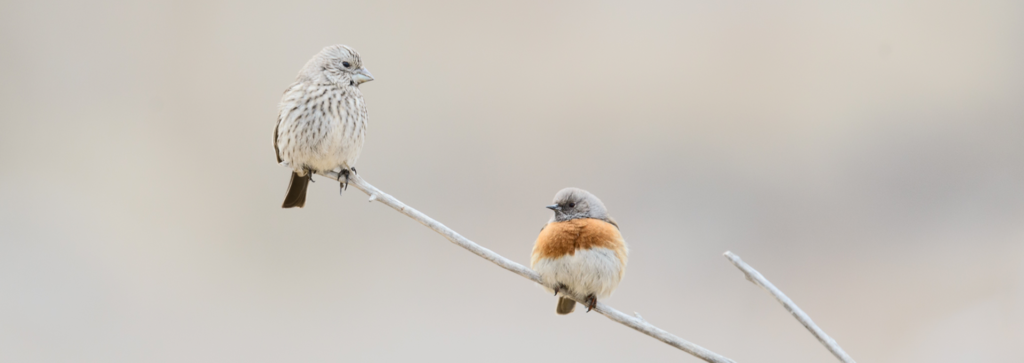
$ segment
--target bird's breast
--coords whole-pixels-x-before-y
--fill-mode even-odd
[[[582,218],[566,221],[549,223],[541,232],[535,244],[531,259],[534,263],[538,260],[544,258],[553,259],[569,255],[573,255],[579,250],[588,250],[596,248],[604,248],[614,251],[621,264],[625,265],[628,252],[624,241],[616,226],[599,219]]]
[[[287,92],[282,100],[276,139],[280,157],[294,164],[318,170],[332,170],[338,166],[353,167],[362,147],[366,128],[367,116],[366,107],[357,88],[345,89],[323,84],[295,85]]]

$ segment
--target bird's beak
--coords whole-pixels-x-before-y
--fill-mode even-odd
[[[555,204],[556,205],[549,205],[544,207],[550,209],[556,211],[557,211],[561,209],[559,205]]]
[[[365,68],[358,68],[353,76],[353,80],[358,84],[374,80],[374,78],[370,72]]]

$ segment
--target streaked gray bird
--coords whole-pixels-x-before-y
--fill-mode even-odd
[[[361,58],[356,51],[345,45],[327,46],[306,63],[298,75],[297,79],[284,93],[279,105],[279,114],[273,141],[278,163],[287,162],[293,171],[282,208],[303,207],[305,202],[307,187],[313,173],[330,171],[340,168],[340,173],[346,178],[341,184],[342,191],[346,186],[349,174],[356,172],[354,167],[363,146],[367,122],[367,111],[359,85],[374,79],[370,72],[363,66]]]

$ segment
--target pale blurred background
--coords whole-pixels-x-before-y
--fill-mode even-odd
[[[859,362],[1024,362],[1024,20],[1024,4],[1018,1],[728,2],[423,3],[417,2],[4,2],[0,11],[0,362],[526,362],[699,362],[684,353],[593,313],[555,316],[555,300],[530,282],[472,255],[354,189],[339,198],[336,184],[323,179],[312,185],[306,209],[281,210],[289,171],[276,165],[271,142],[278,99],[304,63],[324,46],[343,42],[358,50],[377,79],[362,86],[370,113],[369,135],[357,169],[366,180],[500,254],[526,264],[534,238],[551,213],[543,208],[560,187],[580,186],[602,197],[632,248],[627,276],[609,304],[740,362],[829,362],[835,359],[771,297],[747,281],[721,254],[732,249],[786,292]]]

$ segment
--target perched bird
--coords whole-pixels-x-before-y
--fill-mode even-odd
[[[324,48],[305,64],[294,83],[286,90],[279,104],[279,113],[273,141],[278,163],[286,162],[293,170],[283,208],[304,207],[307,187],[313,173],[332,171],[338,168],[345,179],[341,184],[342,191],[347,185],[349,173],[355,173],[354,167],[363,145],[367,122],[367,111],[359,85],[374,79],[370,72],[364,67],[358,52],[344,45],[332,45]]]
[[[545,207],[554,210],[554,216],[541,231],[532,251],[531,268],[540,275],[545,289],[557,295],[561,293],[556,310],[557,314],[568,314],[574,310],[575,301],[565,296],[571,296],[586,302],[588,312],[596,306],[597,299],[609,297],[623,277],[627,261],[628,249],[615,221],[610,217],[603,203],[593,194],[579,188],[564,188],[555,195],[554,204]]]

